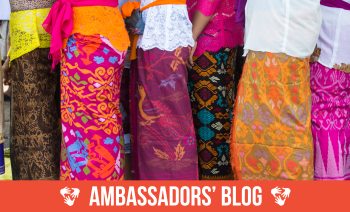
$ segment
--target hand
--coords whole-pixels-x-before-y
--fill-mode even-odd
[[[278,197],[275,199],[275,203],[276,203],[281,206],[283,206],[285,202],[285,198],[283,201],[281,198],[282,197]]]
[[[283,198],[289,197],[291,190],[288,188],[284,188],[283,187],[284,191],[281,195],[283,197],[285,197]]]
[[[74,203],[75,199],[71,200],[69,196],[67,198],[66,196],[64,203],[65,203],[70,206],[72,206]]]
[[[78,198],[80,191],[78,188],[71,188],[73,189],[73,193],[71,193],[72,198]]]
[[[66,187],[60,190],[61,195],[65,198],[65,194],[69,194],[72,192]]]
[[[11,70],[9,66],[10,58],[8,57],[2,66],[3,74],[4,78],[3,81],[5,82],[2,82],[6,85],[9,85],[11,81]]]
[[[195,43],[193,47],[192,46],[191,51],[189,57],[187,59],[186,65],[188,69],[192,69],[193,65],[194,67],[193,59],[193,55],[196,49],[197,45],[197,41],[195,41]]]
[[[281,190],[282,189],[278,188],[278,185],[277,187],[271,190],[272,195],[275,197],[276,197],[276,194],[281,194]]]

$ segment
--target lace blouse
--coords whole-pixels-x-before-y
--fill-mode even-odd
[[[145,24],[144,34],[141,36],[139,36],[137,46],[145,50],[156,48],[163,50],[169,51],[173,51],[179,47],[185,47],[194,45],[194,41],[192,35],[192,24],[189,19],[187,10],[186,5],[163,5],[159,6],[155,6],[145,10],[142,13],[142,18]],[[150,3],[154,2],[156,0],[141,0],[141,8],[145,6]]]
[[[49,34],[43,29],[42,24],[48,15],[50,8],[41,9],[27,10],[10,13],[10,26],[11,44],[11,48],[10,57],[11,61],[27,53],[32,51],[37,48],[49,48],[51,41],[51,35]]]
[[[318,62],[325,66],[329,68],[342,69],[346,70],[346,72],[350,73],[350,10],[345,10],[340,8],[336,8],[324,6],[321,5],[321,8],[323,17],[321,29],[319,38],[317,42],[317,47],[321,49],[321,53]],[[349,2],[350,4],[350,0],[346,0]]]
[[[267,1],[257,0],[248,0],[245,9],[245,29],[244,44],[245,56],[249,50],[277,53],[284,53],[291,56],[302,58],[308,57],[313,53],[319,34],[322,20],[322,16],[320,6],[320,0],[271,0]]]
[[[198,56],[202,54],[206,51],[210,51],[215,52],[219,50],[223,47],[227,47],[232,48],[238,45],[243,45],[243,29],[235,23],[235,14],[234,10],[235,0],[187,0],[187,4],[189,16],[192,22],[195,12],[198,10],[206,16],[214,15],[213,17],[207,25],[199,37],[197,41],[197,47],[194,55]]]

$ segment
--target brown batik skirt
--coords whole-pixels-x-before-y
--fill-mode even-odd
[[[13,94],[12,92],[11,129],[11,142],[10,146],[12,171],[14,180],[59,180],[60,149],[61,131],[60,133],[59,122],[55,100],[55,96],[57,79],[57,71],[51,71],[52,60],[48,59],[49,48],[43,49],[36,49],[16,59],[11,62]]]

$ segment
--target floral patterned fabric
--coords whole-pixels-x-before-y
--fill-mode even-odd
[[[75,34],[69,37],[66,47],[63,52],[61,67],[61,116],[63,137],[61,147],[61,161],[60,180],[123,180],[124,176],[124,141],[122,127],[122,117],[119,108],[119,104],[121,77],[126,51],[120,52],[113,48],[108,39],[99,35],[95,35],[87,36],[79,34]]]
[[[185,62],[189,54],[189,48],[179,47],[174,52],[164,51],[157,48],[145,51],[139,47],[137,61],[133,62],[131,66],[132,71],[130,88],[131,90],[131,123],[132,143],[131,147],[132,169],[132,180],[198,180],[198,161],[194,129],[191,109],[189,97],[187,90],[187,70]]]
[[[231,125],[233,105],[235,100],[236,89],[240,75],[241,69],[235,70],[237,47],[232,49],[228,48],[223,48],[219,51],[215,52],[206,52],[202,55],[198,57],[194,57],[194,67],[188,73],[189,77],[188,88],[190,93],[191,103],[197,142],[199,161],[199,168],[200,172],[199,179],[204,180],[229,180],[234,178],[230,161],[230,152],[229,141]]]
[[[238,180],[313,180],[314,176],[314,163],[313,142],[311,130],[311,100],[310,81],[309,60],[292,57],[282,53],[278,54],[272,53],[249,51],[243,70],[242,77],[239,84],[234,114],[232,133],[230,140],[231,150],[231,162]]]
[[[350,74],[337,70],[328,68],[319,63],[311,63],[310,66],[311,73],[312,109],[312,130],[315,148],[315,180],[350,180],[350,124]]]

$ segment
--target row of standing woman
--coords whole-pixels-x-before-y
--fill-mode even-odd
[[[132,180],[229,180],[233,179],[254,180],[277,180],[350,179],[350,90],[350,63],[349,50],[350,0],[300,0],[295,1],[227,0],[170,0],[166,1],[142,0],[140,6],[145,27],[143,34],[132,40],[132,47],[137,47],[136,52],[132,51],[130,73],[123,73],[124,62],[129,58],[127,51],[130,41],[116,0],[38,0],[26,1],[10,0],[12,13],[10,22],[11,40],[10,56],[12,73],[11,159],[14,179],[31,180],[124,180],[126,166]],[[130,145],[124,133],[128,127],[122,124],[122,114],[125,109],[129,115]],[[126,89],[129,89],[129,105],[119,108],[119,101]],[[55,91],[60,91],[60,100],[55,102]],[[131,161],[126,159],[126,152],[131,148]],[[130,78],[129,83],[121,83],[126,74]],[[55,88],[60,77],[60,89]]]

